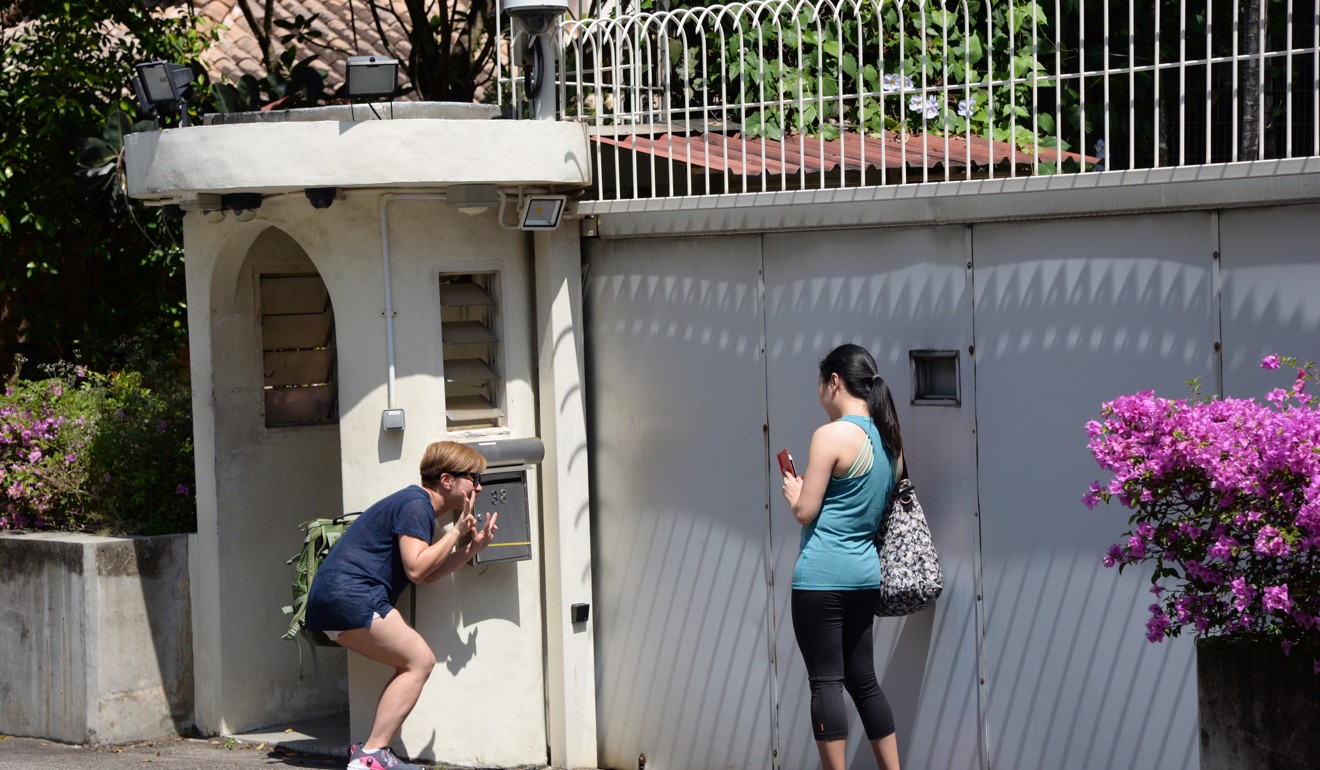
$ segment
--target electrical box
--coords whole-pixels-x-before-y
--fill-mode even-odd
[[[478,497],[475,508],[478,527],[484,526],[486,513],[498,513],[497,527],[494,540],[486,549],[476,555],[475,564],[486,564],[526,560],[531,558],[531,538],[526,468],[490,470],[481,474],[482,489]]]

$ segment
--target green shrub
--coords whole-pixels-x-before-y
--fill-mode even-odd
[[[47,367],[48,379],[16,381],[0,398],[0,529],[39,529],[82,530],[116,534],[154,535],[195,530],[194,478],[189,389],[170,377],[152,377],[154,387],[147,386],[143,371],[121,371],[103,375],[73,364]]]

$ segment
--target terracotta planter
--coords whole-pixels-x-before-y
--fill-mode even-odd
[[[1301,655],[1284,656],[1278,643],[1220,639],[1197,640],[1197,674],[1202,770],[1271,770],[1312,766],[1320,754],[1320,733],[1314,726],[1320,723],[1320,676],[1313,672],[1313,657]]]

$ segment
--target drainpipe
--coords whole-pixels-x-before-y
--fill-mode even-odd
[[[446,200],[446,195],[439,193],[384,193],[380,199],[381,245],[385,308],[383,312],[386,322],[386,341],[388,366],[387,375],[387,409],[395,410],[395,366],[394,321],[396,315],[392,303],[392,274],[390,260],[388,217],[387,211],[389,202],[393,200]]]

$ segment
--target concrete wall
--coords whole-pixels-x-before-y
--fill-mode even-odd
[[[345,652],[337,649],[307,647],[280,638],[288,623],[280,608],[290,602],[292,570],[285,562],[301,548],[300,522],[342,512],[338,466],[338,430],[336,425],[272,429],[264,428],[260,333],[256,302],[260,274],[315,272],[315,265],[294,239],[268,224],[250,223],[211,243],[215,248],[190,250],[187,258],[194,395],[194,426],[199,488],[206,492],[198,501],[198,584],[196,629],[198,678],[198,727],[205,732],[223,733],[274,724],[294,714],[319,715],[344,710],[347,700]],[[189,241],[203,239],[188,232]]]
[[[279,636],[288,622],[278,609],[289,601],[290,568],[284,562],[300,548],[299,521],[365,509],[379,498],[416,481],[421,452],[430,441],[486,435],[537,436],[533,357],[534,323],[530,242],[524,234],[499,228],[493,211],[473,218],[434,200],[400,199],[385,202],[394,315],[395,406],[406,410],[406,430],[383,432],[380,413],[388,406],[381,191],[350,192],[327,210],[314,210],[301,195],[269,198],[251,222],[185,220],[194,383],[212,383],[195,389],[194,415],[199,475],[199,569],[207,594],[198,618],[199,728],[223,733],[349,708],[354,741],[366,736],[387,668],[328,647],[302,652]],[[540,566],[534,561],[461,570],[446,580],[417,588],[415,623],[441,662],[399,737],[398,747],[411,756],[472,764],[518,764],[545,760],[545,741]],[[266,429],[262,422],[259,329],[253,302],[258,274],[312,269],[325,281],[335,313],[340,418],[336,426]],[[440,273],[500,270],[507,427],[457,435],[446,432],[438,286]],[[456,713],[501,714],[500,720],[478,720],[461,731],[445,729]],[[539,528],[539,506],[533,496],[532,531]],[[409,615],[412,598],[405,592],[399,608]]]
[[[64,533],[0,534],[0,733],[43,737],[71,743],[118,743],[179,733],[193,723],[193,661],[189,598],[188,535],[145,538],[116,538]]]

